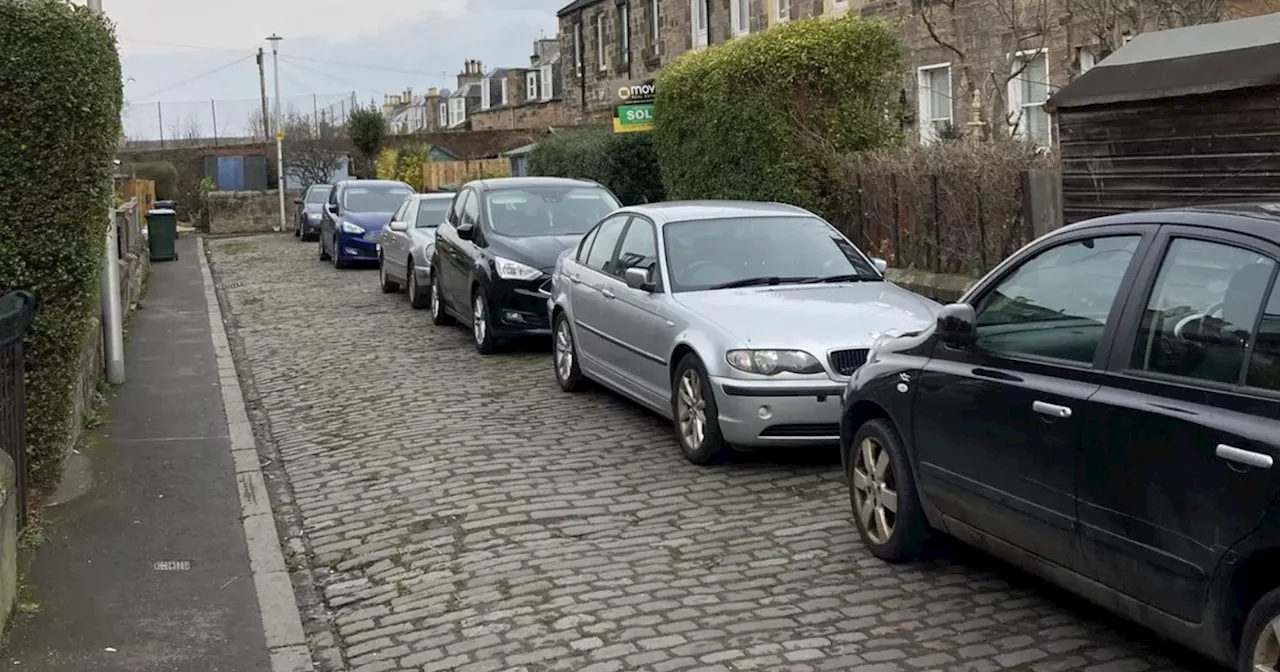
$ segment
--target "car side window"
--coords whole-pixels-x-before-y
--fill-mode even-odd
[[[1141,235],[1133,234],[1076,239],[1044,250],[1022,264],[980,300],[976,310],[978,347],[993,354],[1028,355],[1085,364],[1093,361],[1125,275],[1141,242]]]
[[[1142,317],[1130,363],[1132,369],[1234,385],[1239,381],[1249,345],[1254,342],[1254,333],[1276,265],[1274,261],[1258,253],[1228,244],[1176,237],[1170,243]]]
[[[447,219],[448,223],[455,225],[459,224],[462,210],[462,206],[469,192],[462,191],[455,195],[447,214]]]
[[[1280,391],[1280,283],[1273,282],[1270,298],[1265,307],[1257,329],[1246,376],[1246,386]]]
[[[409,201],[407,200],[403,203],[402,203],[392,216],[391,221],[405,221],[405,217]]]
[[[591,248],[592,244],[602,225],[597,225],[589,232],[584,237],[579,244],[575,256],[576,262],[584,264],[588,253]]]
[[[611,275],[618,275],[612,270],[613,254],[626,224],[630,220],[630,215],[621,215],[606,220],[598,227],[598,231],[588,254],[585,265],[590,268]]]
[[[462,206],[461,217],[461,222],[476,225],[479,219],[479,203],[476,194],[472,191],[468,191],[466,199]]]
[[[654,227],[652,223],[640,217],[634,217],[626,232],[618,252],[615,271],[617,276],[622,276],[626,269],[636,267],[648,270],[650,279],[657,278],[657,247]]]
[[[338,202],[338,188],[330,189],[327,202],[329,206],[336,206]]]

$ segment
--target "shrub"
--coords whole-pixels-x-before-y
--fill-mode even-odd
[[[27,358],[32,367],[27,380],[27,433],[31,472],[37,487],[55,483],[79,418],[72,417],[81,356],[96,310],[107,215],[113,196],[111,160],[119,141],[122,97],[121,70],[113,31],[103,18],[63,0],[0,0],[0,92],[5,92],[0,137],[0,285],[0,290],[23,288],[39,298],[41,307],[25,339]]]
[[[1056,168],[1055,160],[1024,141],[1005,137],[989,141],[970,139],[942,142],[929,146],[908,146],[858,154],[847,163],[848,174],[842,183],[848,195],[832,220],[867,252],[881,256],[897,267],[976,275],[984,273],[1032,238],[1023,218],[1022,174],[1027,170]]]
[[[385,119],[379,110],[371,106],[369,107],[357,107],[350,112],[347,122],[347,133],[361,160],[358,173],[362,176],[366,176],[379,152],[383,147],[385,135]]]
[[[594,180],[608,187],[626,205],[664,200],[662,184],[652,137],[650,133],[635,133],[617,134],[603,130],[589,130],[558,133],[540,142],[529,155],[529,171],[532,175]]]
[[[388,180],[394,179],[398,157],[398,151],[394,148],[386,148],[379,153],[375,162],[375,175],[377,179]]]
[[[898,121],[893,118],[900,86],[900,45],[888,25],[851,16],[834,20],[812,19],[792,22],[703,50],[686,53],[661,71],[657,81],[654,140],[667,195],[674,199],[719,198],[787,202],[826,215],[834,211],[846,153],[893,145],[899,140]]]

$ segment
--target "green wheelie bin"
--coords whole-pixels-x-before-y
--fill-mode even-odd
[[[178,254],[176,250],[177,230],[176,212],[171,209],[161,208],[149,210],[146,215],[148,234],[149,257],[151,262],[178,260]]]

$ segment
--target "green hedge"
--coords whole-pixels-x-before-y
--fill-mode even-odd
[[[120,136],[122,93],[121,70],[113,29],[101,17],[63,0],[0,0],[0,186],[0,291],[23,288],[38,296],[41,308],[25,340],[28,361],[33,367],[27,378],[27,429],[31,470],[38,487],[56,483],[73,431],[82,419],[73,416],[81,351],[96,313],[99,274],[107,224],[107,209],[113,201],[112,160]]]
[[[673,199],[720,198],[787,202],[824,214],[832,211],[846,190],[844,160],[847,153],[893,145],[901,139],[895,112],[900,88],[901,48],[892,30],[884,23],[851,17],[833,20],[815,19],[794,21],[704,50],[686,53],[658,74],[654,138],[666,192]]]
[[[529,171],[531,175],[591,179],[608,187],[626,205],[665,200],[652,134],[646,133],[632,133],[618,134],[603,130],[559,132],[539,143],[529,155]]]

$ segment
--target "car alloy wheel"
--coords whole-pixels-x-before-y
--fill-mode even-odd
[[[677,406],[677,419],[684,444],[692,452],[697,452],[702,446],[706,438],[707,423],[706,412],[706,402],[702,392],[702,381],[697,369],[689,368],[681,376],[678,387]]]
[[[431,312],[433,324],[441,326],[450,324],[452,321],[442,300],[438,276],[433,269],[430,278],[430,286]]]
[[[1280,672],[1280,587],[1262,596],[1250,610],[1243,627],[1237,668],[1241,672]]]
[[[898,505],[898,496],[894,472],[888,451],[874,437],[865,436],[853,455],[853,470],[854,506],[860,522],[874,544],[886,544],[892,536],[897,519]]]
[[[400,287],[400,283],[392,281],[387,274],[385,266],[385,260],[380,253],[379,258],[379,276],[380,288],[383,293],[395,293],[399,291]]]
[[[483,345],[487,337],[487,316],[483,296],[477,293],[473,300],[473,333],[477,346]]]
[[[1258,672],[1280,672],[1280,616],[1265,627],[1254,650],[1253,659],[1254,670]]]
[[[557,325],[554,342],[555,359],[557,376],[562,381],[567,381],[571,378],[574,366],[574,347],[567,319],[560,319]]]

